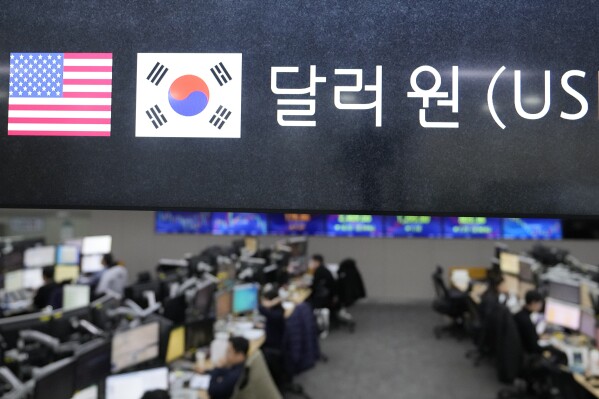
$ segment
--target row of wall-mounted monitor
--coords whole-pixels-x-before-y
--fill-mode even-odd
[[[369,215],[327,214],[253,213],[160,211],[155,215],[155,232],[161,234],[202,234],[225,235],[297,235],[343,237],[435,238],[460,239],[491,239],[556,240],[563,239],[561,219],[503,218],[469,217],[394,216]]]

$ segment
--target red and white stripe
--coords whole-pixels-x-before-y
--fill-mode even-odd
[[[19,136],[110,136],[111,122],[112,62],[112,53],[64,53],[63,66],[63,92],[61,97],[51,98],[37,98],[9,97],[8,128],[8,135]]]

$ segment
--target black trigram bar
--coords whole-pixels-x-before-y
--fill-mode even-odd
[[[167,120],[162,113],[162,112],[157,104],[155,106],[146,111],[146,114],[152,123],[155,128],[156,129],[168,122],[167,121]]]
[[[221,62],[210,69],[215,78],[221,87],[222,86],[228,82],[233,79],[232,78],[222,62]]]
[[[146,79],[157,86],[158,86],[166,74],[169,69],[163,65],[158,62],[156,62],[156,64],[148,75]]]
[[[230,117],[231,113],[228,109],[222,106],[219,106],[217,110],[213,116],[211,118],[209,122],[212,124],[220,130],[223,126],[228,118]]]

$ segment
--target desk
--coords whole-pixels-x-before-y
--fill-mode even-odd
[[[289,299],[286,303],[291,303],[294,305],[285,307],[285,318],[290,317],[293,312],[296,306],[304,302],[309,298],[311,294],[311,290],[307,288],[296,288],[290,292]]]
[[[171,392],[172,397],[177,399],[180,398],[186,398],[210,399],[206,390],[193,390],[189,388],[181,388],[183,389],[178,389]],[[249,345],[248,357],[254,353],[261,348],[265,341],[265,334],[259,338],[254,340],[250,340]],[[208,370],[213,368],[213,366],[210,360],[211,359],[207,359],[205,365]]]
[[[478,266],[450,266],[448,269],[448,275],[451,279],[452,272],[455,270],[466,270],[471,280],[478,281],[486,280],[488,271],[488,267]]]
[[[590,383],[584,375],[578,374],[573,374],[574,380],[581,386],[590,394],[595,398],[599,398],[599,386],[595,386]]]

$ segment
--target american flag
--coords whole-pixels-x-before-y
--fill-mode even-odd
[[[17,136],[110,136],[111,118],[112,66],[112,53],[11,53],[10,58],[9,106],[8,115],[8,135]]]

